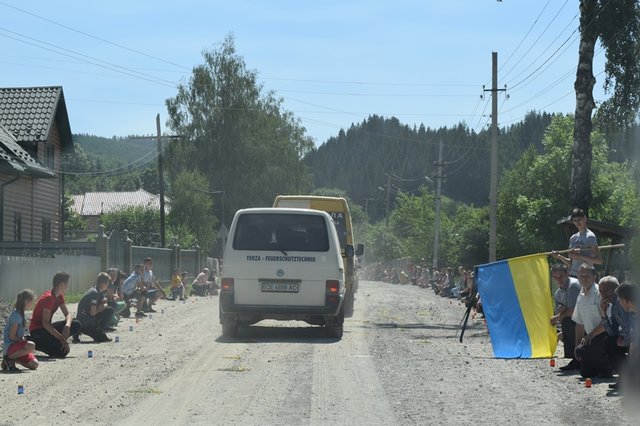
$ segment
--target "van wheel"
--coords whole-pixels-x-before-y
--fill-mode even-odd
[[[344,317],[352,317],[353,315],[354,309],[355,297],[353,293],[352,292],[348,292],[345,298],[344,303]]]
[[[327,337],[341,339],[343,336],[343,324],[334,324],[330,325],[326,325],[325,328],[325,332]]]
[[[224,337],[235,337],[237,334],[238,323],[237,319],[229,316],[224,316],[222,322],[222,333]]]

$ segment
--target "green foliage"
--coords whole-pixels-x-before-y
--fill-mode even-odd
[[[386,261],[401,257],[403,256],[400,240],[392,230],[383,223],[379,223],[379,224],[372,226],[367,235],[366,241],[368,253],[370,257],[369,261]]]
[[[301,159],[311,148],[313,144],[298,120],[289,112],[282,108],[282,101],[270,93],[263,94],[262,86],[258,83],[256,71],[248,69],[242,57],[237,54],[233,37],[229,36],[215,48],[203,52],[204,63],[195,67],[188,83],[179,85],[176,96],[167,100],[169,116],[168,126],[184,138],[172,141],[167,149],[171,160],[168,170],[171,183],[175,186],[175,178],[181,170],[200,170],[206,177],[210,188],[225,191],[224,201],[225,217],[230,219],[236,210],[243,207],[272,205],[275,194],[302,193],[309,191],[310,176]]]
[[[125,138],[106,138],[83,134],[73,135],[74,143],[74,152],[63,155],[64,170],[68,173],[65,177],[65,189],[73,194],[82,194],[86,192],[101,191],[133,191],[142,188],[153,194],[159,193],[157,172],[155,160],[157,148],[154,141]]]
[[[173,232],[182,245],[192,246],[196,238],[202,248],[209,249],[214,241],[214,231],[217,221],[213,213],[213,197],[209,192],[209,187],[206,177],[198,170],[183,171],[176,174],[169,192],[169,197],[171,201],[171,210],[168,216],[168,222],[172,228]]]
[[[569,116],[556,116],[544,137],[544,152],[537,156],[532,148],[522,156],[511,170],[506,173],[501,180],[498,201],[498,258],[504,258],[564,248],[568,244],[566,236],[556,224],[558,220],[568,214],[569,185],[571,169],[571,154],[573,135],[573,118]],[[591,138],[593,145],[593,159],[592,176],[594,196],[590,211],[590,217],[597,220],[634,227],[639,223],[638,212],[638,185],[629,166],[625,163],[608,162],[606,152],[606,143],[601,133],[594,132]]]
[[[417,194],[421,185],[425,183],[425,176],[434,178],[436,170],[433,164],[437,160],[439,140],[443,142],[444,172],[447,176],[443,183],[443,193],[459,201],[480,205],[488,204],[489,160],[489,148],[490,132],[482,129],[478,134],[463,124],[447,128],[433,129],[422,126],[416,129],[402,124],[395,118],[388,118],[372,115],[362,122],[351,126],[309,153],[305,158],[305,162],[312,170],[316,187],[340,188],[362,207],[367,206],[369,216],[374,220],[381,220],[385,214],[385,194],[377,188],[386,186],[387,174],[405,179],[393,179],[392,204],[398,191]],[[499,160],[501,170],[509,169],[525,150],[532,145],[541,150],[542,135],[550,120],[550,114],[532,112],[521,122],[500,131]]]
[[[64,195],[63,213],[64,221],[64,229],[68,231],[73,230],[87,230],[87,224],[85,220],[77,213],[73,209],[73,199],[70,193],[66,192]]]
[[[134,243],[134,245],[143,246],[149,246],[153,245],[159,240],[160,224],[160,214],[159,210],[147,207],[136,206],[132,206],[116,212],[102,214],[99,222],[104,225],[107,231],[115,229],[122,231],[127,230],[129,233],[129,237]]]

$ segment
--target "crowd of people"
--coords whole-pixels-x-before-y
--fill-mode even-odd
[[[153,272],[153,260],[147,257],[143,262],[134,266],[134,270],[128,275],[114,267],[99,273],[94,284],[84,294],[78,303],[75,318],[65,303],[65,294],[69,287],[70,275],[65,272],[56,272],[53,278],[51,290],[45,291],[37,300],[33,291],[26,289],[19,292],[16,299],[15,308],[9,316],[3,331],[2,370],[9,371],[17,371],[19,365],[31,370],[37,369],[39,364],[34,351],[41,352],[52,358],[65,358],[70,352],[69,338],[74,343],[81,342],[80,335],[86,335],[97,343],[108,342],[112,340],[107,334],[115,331],[122,317],[131,317],[131,309],[135,307],[134,317],[138,319],[155,312],[154,305],[161,298],[174,301],[187,299],[188,278],[189,274],[175,269],[172,273],[169,296],[165,291],[156,278]],[[205,296],[217,293],[216,277],[205,267],[191,284],[191,295]],[[53,322],[53,318],[59,308],[64,319]],[[26,312],[31,310],[32,314],[29,322]]]
[[[557,328],[559,342],[563,343],[562,356],[570,361],[558,369],[567,374],[577,372],[584,378],[614,381],[608,385],[613,390],[618,390],[626,384],[635,383],[640,387],[640,355],[638,348],[640,337],[637,332],[638,320],[636,316],[637,286],[629,282],[620,282],[616,276],[608,275],[599,278],[596,266],[603,263],[596,236],[587,226],[588,221],[584,210],[575,207],[569,215],[577,230],[569,239],[569,249],[563,252],[551,252],[551,259],[558,261],[550,267],[550,277],[557,287],[554,294],[554,311],[549,320],[551,325]],[[413,266],[408,272],[401,268],[380,263],[368,270],[369,278],[395,284],[410,284],[432,289],[439,296],[459,299],[478,313],[483,315],[481,298],[477,290],[473,272],[461,266],[454,271],[450,266],[431,271],[424,265]]]

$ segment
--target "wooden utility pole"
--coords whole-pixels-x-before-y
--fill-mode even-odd
[[[160,206],[160,233],[161,247],[165,247],[166,243],[165,218],[165,201],[164,190],[163,167],[162,144],[162,139],[182,138],[178,135],[168,136],[161,136],[160,117],[159,112],[156,117],[156,121],[157,135],[155,136],[132,137],[129,139],[138,140],[157,140],[158,164],[159,194]]]
[[[433,272],[438,269],[439,255],[440,222],[441,210],[441,190],[443,175],[443,143],[441,139],[439,142],[439,148],[436,179],[436,208],[434,224],[433,260],[432,264]]]
[[[387,174],[386,194],[385,213],[385,226],[388,226],[389,216],[390,199],[391,183],[391,175]]]
[[[160,123],[160,117],[159,112],[156,117],[157,137],[158,164],[159,186],[160,210],[160,231],[161,247],[165,247],[166,238],[165,225],[165,205],[164,190],[163,167],[163,161],[161,141],[162,139]]]
[[[497,153],[498,149],[498,101],[497,96],[499,91],[505,91],[506,89],[498,89],[498,56],[497,52],[492,52],[492,88],[482,90],[491,92],[492,100],[492,112],[491,116],[492,120],[491,135],[490,164],[490,213],[489,252],[489,262],[496,262],[497,250],[497,197],[498,175],[498,157]]]

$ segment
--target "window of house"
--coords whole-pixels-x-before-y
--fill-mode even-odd
[[[44,219],[43,217],[42,222],[42,241],[51,241],[51,220],[49,219]]]
[[[22,241],[22,217],[21,213],[16,212],[15,214],[14,212],[14,240],[17,241]]]

